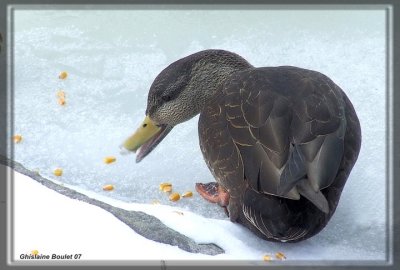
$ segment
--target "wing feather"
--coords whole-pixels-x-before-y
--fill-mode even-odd
[[[317,72],[291,67],[280,67],[276,68],[256,68],[236,73],[221,87],[222,94],[218,101],[208,106],[201,116],[199,122],[200,145],[208,166],[219,183],[228,189],[233,196],[243,196],[243,190],[252,190],[257,194],[267,194],[296,200],[304,196],[324,212],[329,210],[324,196],[320,190],[330,186],[336,175],[343,156],[343,141],[346,124],[344,116],[344,107],[341,90],[325,76]]]
[[[344,118],[341,90],[325,76],[317,72],[291,67],[280,67],[276,68],[261,68],[248,70],[237,74],[224,85],[223,91],[227,94],[225,102],[226,118],[229,132],[238,148],[243,161],[244,173],[250,187],[258,192],[294,199],[298,199],[298,191],[296,187],[305,178],[308,184],[301,184],[301,194],[308,197],[331,184],[336,175],[343,153],[343,136],[346,124]],[[326,210],[321,202],[319,200],[319,208]]]

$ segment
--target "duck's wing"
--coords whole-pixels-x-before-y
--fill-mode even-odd
[[[343,155],[343,143],[346,124],[341,90],[327,77],[317,72],[291,67],[281,67],[277,68],[261,68],[244,71],[233,76],[224,86],[226,119],[229,132],[240,152],[244,169],[244,174],[251,188],[258,192],[291,199],[299,199],[301,194],[312,202],[322,211],[327,212],[329,208],[326,200],[320,190],[330,185],[335,178]]]

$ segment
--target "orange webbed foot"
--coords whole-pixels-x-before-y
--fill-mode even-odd
[[[220,206],[225,207],[229,204],[229,194],[222,186],[215,182],[205,183],[207,184],[200,183],[196,183],[196,191],[205,199],[210,202],[214,203],[218,203]]]

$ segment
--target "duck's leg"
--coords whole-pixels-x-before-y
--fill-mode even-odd
[[[197,192],[205,199],[210,202],[212,203],[216,203],[225,209],[225,212],[227,212],[226,207],[228,206],[229,202],[229,193],[221,186],[216,182],[205,183],[207,184],[200,183],[196,183],[195,187]]]

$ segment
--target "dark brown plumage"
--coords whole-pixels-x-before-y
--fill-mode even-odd
[[[335,210],[343,187],[357,157],[360,147],[360,126],[353,107],[341,89],[327,77],[318,72],[292,67],[272,67],[270,68],[251,68],[234,74],[221,87],[222,95],[202,111],[199,122],[200,145],[207,164],[221,185],[227,189],[231,197],[228,207],[231,220],[243,224],[267,240],[300,241],[317,233],[325,226]]]
[[[146,113],[161,130],[138,155],[138,162],[146,156],[174,126],[192,117],[200,112],[199,127],[200,146],[205,160],[217,183],[197,185],[197,189],[205,198],[226,208],[231,221],[243,224],[262,238],[273,241],[294,242],[309,238],[323,229],[335,211],[343,188],[360,151],[361,135],[359,121],[351,103],[343,91],[326,76],[318,72],[289,66],[255,68],[240,56],[230,52],[219,50],[206,50],[175,61],[158,75],[150,90]]]

